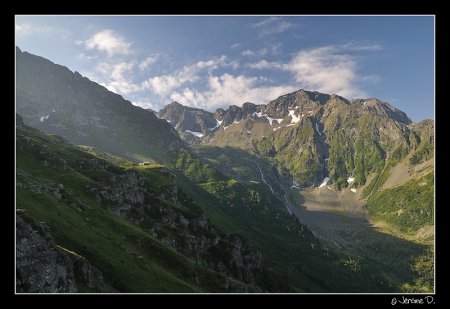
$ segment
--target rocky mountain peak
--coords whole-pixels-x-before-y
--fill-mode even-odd
[[[189,142],[198,143],[205,137],[210,135],[206,140],[210,141],[222,126],[224,132],[231,125],[234,129],[229,134],[240,132],[245,135],[253,131],[254,124],[259,123],[255,127],[258,133],[252,134],[252,138],[260,138],[286,127],[290,127],[308,119],[313,119],[313,123],[318,122],[325,123],[328,117],[345,117],[349,113],[353,113],[355,117],[362,117],[365,113],[391,119],[406,125],[411,124],[411,120],[404,113],[387,103],[374,98],[349,100],[336,94],[326,94],[316,91],[309,91],[302,89],[294,92],[283,95],[268,103],[259,105],[249,102],[242,103],[242,107],[231,105],[227,109],[218,108],[214,114],[203,110],[184,106],[176,102],[172,102],[159,112],[159,117],[165,119],[173,125],[182,138]]]
[[[366,99],[356,99],[351,102],[351,106],[362,112],[369,112],[375,114],[379,116],[387,117],[407,125],[413,123],[406,114],[388,103],[375,98],[370,98]]]
[[[178,132],[183,139],[191,143],[197,143],[205,136],[210,134],[217,127],[217,121],[214,117],[213,113],[201,109],[185,106],[175,101],[174,101],[159,111],[158,116],[159,118],[164,119],[172,125]]]
[[[172,102],[165,107],[168,108],[174,108],[183,109],[184,107],[185,106],[181,104],[176,101],[174,101]]]

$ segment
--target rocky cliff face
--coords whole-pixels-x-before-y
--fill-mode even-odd
[[[292,176],[293,185],[304,187],[319,186],[327,176],[330,184],[339,189],[348,188],[347,178],[354,178],[353,187],[364,186],[370,174],[380,173],[391,157],[397,162],[409,153],[418,151],[412,162],[421,162],[429,158],[432,152],[433,136],[433,122],[413,125],[406,114],[387,103],[374,98],[349,101],[339,96],[301,90],[281,96],[267,104],[259,105],[244,103],[242,107],[230,106],[227,110],[219,109],[213,114],[219,125],[209,136],[200,142],[204,145],[239,148],[269,159],[278,165],[279,170],[286,168]]]
[[[80,289],[84,291],[98,292],[113,291],[105,286],[102,273],[96,268],[90,265],[88,261],[82,257],[76,254],[56,245],[48,227],[45,223],[36,221],[23,210],[17,208],[16,215],[16,275],[17,282],[16,284],[17,292],[34,293],[75,293],[80,292]]]
[[[159,118],[164,119],[174,127],[183,139],[190,143],[195,144],[199,143],[204,136],[210,135],[217,125],[217,122],[212,113],[200,109],[184,106],[177,102],[173,102],[159,111],[158,116]]]
[[[183,191],[179,191],[174,182],[174,176],[167,170],[161,169],[167,176],[169,180],[156,196],[147,189],[150,185],[142,174],[135,172],[129,172],[111,179],[111,183],[105,186],[105,190],[96,193],[96,198],[100,203],[109,205],[108,210],[129,220],[146,230],[153,237],[159,240],[167,246],[191,258],[204,267],[214,269],[225,277],[234,278],[247,284],[257,291],[259,290],[257,281],[264,271],[263,258],[260,252],[251,247],[245,239],[238,235],[224,235],[217,232],[210,224],[205,216],[198,207]],[[183,206],[191,208],[191,212],[184,212],[180,210]],[[249,287],[245,287],[243,291],[248,291]]]
[[[145,268],[149,261],[160,263],[164,275],[173,271],[169,278],[180,275],[183,281],[208,291],[249,292],[262,291],[268,275],[261,253],[250,245],[243,236],[221,233],[212,226],[200,207],[191,197],[177,186],[174,174],[161,165],[139,165],[88,147],[75,147],[57,136],[46,136],[22,123],[21,117],[17,115],[17,148],[18,158],[16,187],[20,198],[18,204],[43,220],[48,220],[56,225],[57,235],[70,240],[70,250],[56,246],[51,233],[40,233],[41,226],[34,219],[26,219],[21,211],[18,215],[18,274],[20,291],[55,292],[100,291],[104,288],[102,275],[83,258],[72,250],[94,259],[108,278],[108,284],[124,292],[131,284],[122,284],[137,268],[142,269],[143,277],[150,278],[154,273]],[[114,261],[118,264],[111,265],[109,253],[98,252],[99,247],[119,255],[120,259]],[[55,181],[53,174],[74,180],[62,183]],[[29,201],[42,198],[47,202],[35,205]],[[133,289],[139,291],[148,291],[139,286]],[[115,273],[124,269],[123,277]],[[79,233],[83,235],[84,242],[78,238]],[[55,211],[64,213],[55,217]]]

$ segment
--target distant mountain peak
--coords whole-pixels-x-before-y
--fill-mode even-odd
[[[373,113],[380,116],[384,116],[405,124],[408,125],[412,123],[411,119],[403,112],[386,102],[380,100],[376,98],[368,98],[366,99],[358,99],[352,100],[351,104],[354,108],[358,108],[360,110],[368,112]]]
[[[219,108],[213,113],[201,109],[184,106],[177,102],[173,102],[164,107],[158,114],[160,118],[164,118],[174,126],[182,138],[189,142],[198,143],[202,140],[211,140],[221,126],[226,131],[230,125],[234,127],[243,120],[255,121],[261,118],[263,122],[269,125],[265,132],[252,135],[252,139],[278,131],[282,127],[279,123],[283,122],[284,126],[292,126],[303,120],[314,118],[313,122],[322,122],[332,113],[341,113],[345,114],[352,112],[356,118],[368,113],[382,117],[386,117],[407,125],[412,123],[405,113],[387,103],[375,98],[349,100],[336,94],[327,94],[316,91],[311,91],[303,89],[298,90],[281,96],[267,104],[258,105],[250,102],[243,103],[241,107],[232,104],[226,108]],[[241,131],[249,134],[252,124],[242,125]],[[186,132],[195,132],[186,135]]]

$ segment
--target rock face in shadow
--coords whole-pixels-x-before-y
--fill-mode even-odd
[[[177,210],[182,204],[189,205],[194,210],[196,206],[193,202],[183,191],[179,192],[174,179],[174,175],[165,170],[161,169],[170,181],[157,197],[147,190],[153,185],[149,184],[143,175],[137,172],[129,171],[119,176],[111,177],[111,185],[106,185],[104,189],[96,193],[96,198],[100,203],[109,205],[108,209],[111,213],[125,218],[146,230],[153,237],[159,240],[168,247],[191,258],[204,267],[217,271],[223,278],[225,283],[224,288],[229,291],[256,292],[262,291],[258,284],[265,271],[262,253],[251,246],[245,238],[237,234],[220,234],[209,222],[205,215],[198,209],[189,214]],[[226,277],[236,279],[245,283],[233,286]],[[177,207],[168,207],[162,200],[170,202]]]
[[[200,142],[201,138],[210,134],[218,125],[213,113],[200,109],[184,106],[176,102],[172,102],[159,111],[158,116],[159,118],[164,119],[173,126],[184,140],[192,144],[196,144]]]
[[[94,146],[107,152],[137,161],[147,160],[150,158],[161,161],[165,161],[175,152],[182,147],[183,143],[172,126],[165,121],[157,118],[154,113],[136,106],[119,95],[108,90],[104,87],[63,66],[54,63],[44,58],[22,51],[16,48],[16,105],[17,113],[23,117],[24,123],[47,133],[60,135],[72,143]]]
[[[16,245],[16,280],[17,293],[76,293],[81,291],[103,292],[107,290],[103,280],[103,276],[101,272],[90,264],[86,259],[73,253],[66,252],[62,247],[56,246],[48,227],[43,223],[38,222],[27,214],[24,210],[18,209],[16,212],[16,228],[17,232]]]

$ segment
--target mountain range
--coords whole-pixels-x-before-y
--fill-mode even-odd
[[[16,48],[16,186],[17,194],[16,289],[20,292],[391,292],[410,291],[429,292],[433,290],[434,193],[434,122],[428,119],[414,124],[402,111],[376,98],[348,100],[340,96],[302,90],[284,95],[266,104],[247,103],[211,112],[173,102],[157,112],[139,107],[76,72]]]

